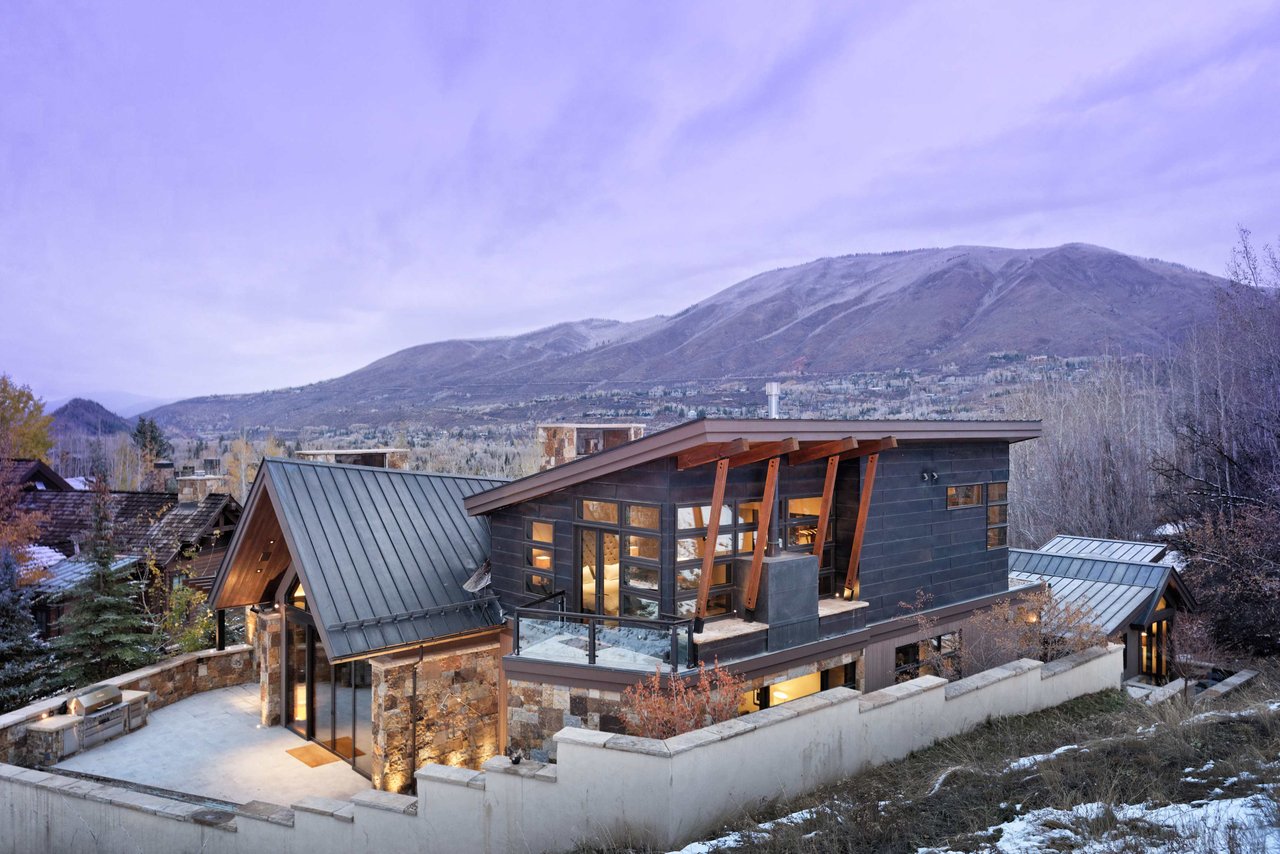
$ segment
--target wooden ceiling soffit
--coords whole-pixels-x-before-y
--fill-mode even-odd
[[[858,448],[858,441],[851,436],[836,440],[819,443],[806,448],[802,448],[788,454],[788,464],[793,466],[847,453]]]
[[[233,542],[224,561],[226,576],[213,605],[215,609],[262,603],[265,592],[273,579],[288,568],[291,562],[291,553],[285,541],[274,503],[264,489],[254,502],[253,512],[241,521],[242,532],[237,541]]]
[[[743,453],[749,450],[751,446],[747,440],[740,438],[728,442],[704,444],[677,454],[677,470],[683,470],[700,466]]]
[[[729,457],[729,464],[731,468],[750,464],[792,453],[799,449],[799,443],[794,437],[782,440],[754,445],[747,450]]]

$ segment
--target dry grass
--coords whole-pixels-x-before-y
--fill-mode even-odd
[[[1153,844],[1188,853],[1205,850],[1164,827],[1118,816],[1112,807],[1129,804],[1163,805],[1267,793],[1278,821],[1280,813],[1271,784],[1280,783],[1280,713],[1265,709],[1266,701],[1280,696],[1280,681],[1273,670],[1211,707],[1189,707],[1179,699],[1151,709],[1118,690],[1088,696],[1037,714],[992,721],[970,733],[940,742],[903,760],[875,768],[804,797],[760,808],[727,828],[750,838],[736,850],[755,852],[914,852],[923,847],[948,845],[958,850],[982,850],[994,841],[987,830],[1038,808],[1067,809],[1092,802],[1111,806],[1095,814],[1070,820],[1075,838],[1115,840],[1115,851],[1144,851]],[[1215,828],[1212,851],[1246,851],[1249,843],[1235,828]],[[774,825],[767,834],[751,834],[759,822],[816,807],[816,815],[799,823]],[[1050,753],[1066,744],[1080,747],[1016,770],[1008,769],[1016,759]],[[1256,713],[1235,717],[1202,714],[1251,709]]]

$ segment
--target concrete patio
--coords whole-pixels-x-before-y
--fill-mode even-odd
[[[341,760],[312,768],[286,752],[307,742],[283,727],[262,727],[259,721],[259,691],[257,682],[200,693],[151,713],[146,727],[64,760],[55,767],[244,804],[256,800],[287,806],[309,795],[343,799],[370,788],[370,782]]]

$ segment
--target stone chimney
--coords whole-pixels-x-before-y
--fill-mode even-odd
[[[537,427],[537,444],[540,458],[539,469],[544,470],[563,464],[577,458],[604,451],[643,437],[644,424],[544,424]]]
[[[209,474],[202,470],[198,470],[192,475],[177,478],[179,504],[184,505],[193,505],[199,503],[211,494],[227,494],[228,490],[225,477],[217,474]]]

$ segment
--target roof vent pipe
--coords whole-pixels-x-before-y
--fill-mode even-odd
[[[768,402],[768,418],[772,419],[776,419],[780,418],[779,410],[780,388],[780,383],[775,381],[766,383],[764,388]]]

